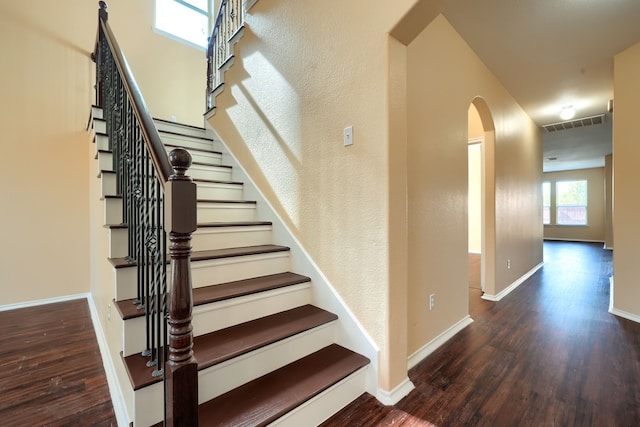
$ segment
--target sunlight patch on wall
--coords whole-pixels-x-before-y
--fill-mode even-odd
[[[260,79],[248,78],[230,88],[232,95],[238,103],[226,110],[228,114],[265,178],[267,182],[279,184],[272,190],[286,212],[293,226],[299,227],[299,198],[300,174],[302,173],[299,107],[298,97],[291,87],[286,81],[259,52],[244,59],[245,70],[250,74],[253,70]]]
[[[259,108],[259,112],[265,123],[274,133],[282,144],[301,162],[301,155],[300,126],[301,121],[300,114],[299,97],[293,88],[285,79],[260,52],[256,52],[243,59],[243,64],[245,69],[251,77],[243,81],[244,86],[253,100],[253,105]]]

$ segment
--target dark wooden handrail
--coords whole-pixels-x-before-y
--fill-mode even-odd
[[[108,23],[107,3],[100,1],[96,48],[92,56],[96,64],[96,103],[105,110],[110,149],[112,148],[119,193],[123,198],[123,217],[128,229],[128,260],[138,266],[138,303],[145,308],[147,349],[142,354],[150,358],[147,365],[156,367],[153,375],[164,375],[165,387],[165,426],[198,426],[198,368],[193,353],[192,311],[193,305],[190,259],[191,255],[191,235],[196,230],[197,200],[195,183],[185,174],[191,165],[191,155],[184,148],[176,148],[168,155],[131,70]],[[166,234],[170,241],[168,250],[171,260],[171,282],[166,277]]]
[[[231,55],[230,41],[237,32],[241,29],[244,22],[243,0],[222,0],[219,7],[214,27],[208,43],[207,52],[207,76],[206,105],[207,111],[213,107],[213,93],[222,82],[221,68],[229,59]]]
[[[105,38],[112,52],[116,64],[125,84],[125,88],[135,107],[133,112],[138,118],[143,136],[153,160],[154,165],[162,182],[168,182],[173,170],[161,139],[136,81],[125,57],[112,31],[108,22],[106,13],[100,13],[99,22],[104,32]],[[106,11],[107,5],[104,1],[100,1],[100,9]]]

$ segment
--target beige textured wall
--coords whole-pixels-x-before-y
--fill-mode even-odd
[[[237,47],[235,63],[225,77],[225,91],[217,100],[217,110],[211,121],[215,129],[381,349],[380,386],[388,391],[406,377],[406,258],[401,255],[406,248],[406,177],[389,175],[389,168],[403,169],[406,163],[403,116],[396,113],[404,106],[403,76],[405,47],[388,36],[390,29],[416,4],[426,11],[444,2],[420,1],[343,1],[307,2],[280,0],[276,2],[259,1],[247,18],[247,32]],[[343,148],[343,128],[351,125],[354,130],[354,146]],[[420,25],[409,19],[407,26]]]
[[[95,41],[98,1],[62,0],[54,4],[37,1],[16,1],[0,0],[0,48],[3,58],[0,64],[2,101],[0,105],[0,119],[6,161],[0,171],[0,194],[3,220],[0,225],[0,295],[0,305],[23,302],[89,292],[89,194],[86,125],[93,97],[94,70],[89,55]],[[204,54],[154,33],[151,28],[152,0],[135,2],[113,0],[109,2],[112,25],[145,94],[149,93],[148,102],[152,115],[167,118],[173,115],[192,124],[202,124],[204,73]]]
[[[591,168],[587,169],[543,173],[543,181],[550,181],[552,206],[551,213],[551,225],[544,225],[544,237],[551,239],[582,240],[587,241],[605,241],[605,168]],[[560,181],[575,180],[583,180],[587,180],[588,201],[587,214],[588,226],[561,226],[553,225],[556,223],[555,198],[556,182]]]
[[[605,248],[609,249],[613,249],[614,245],[613,236],[613,155],[611,154],[605,156],[605,230]]]
[[[638,182],[640,175],[640,146],[637,142],[640,128],[638,101],[640,93],[640,43],[614,56],[614,91],[615,107],[613,127],[613,178],[614,186],[613,209],[613,234],[615,243],[614,258],[615,275],[613,304],[614,308],[640,317],[640,286],[638,280],[640,273],[640,264],[638,260],[638,243],[640,239],[640,228],[637,223],[640,216],[640,197],[638,197]]]
[[[495,123],[495,188],[496,218],[495,222],[496,250],[495,293],[499,292],[542,261],[541,191],[540,187],[542,166],[541,139],[536,126],[444,18],[440,16],[417,37],[408,48],[408,86],[409,264],[408,350],[410,355],[468,314],[467,256],[467,169],[468,107],[476,96],[481,96],[488,105]],[[436,293],[436,310],[428,311],[428,295]],[[506,259],[511,259],[511,269],[506,268]]]
[[[476,107],[472,104],[470,104],[468,112],[468,139],[484,138],[484,130],[482,122],[478,111]]]

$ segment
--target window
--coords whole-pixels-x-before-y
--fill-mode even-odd
[[[556,183],[556,224],[561,225],[587,225],[587,180],[577,180],[575,181],[560,181]]]
[[[203,48],[207,47],[209,32],[209,19],[211,7],[211,0],[155,0],[155,29],[161,32],[185,41],[189,43]]]
[[[548,226],[551,222],[550,220],[551,204],[551,193],[550,188],[551,190],[550,182],[542,182],[543,206],[543,224]]]

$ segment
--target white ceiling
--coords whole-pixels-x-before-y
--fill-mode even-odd
[[[613,99],[613,56],[640,41],[640,0],[450,0],[445,9],[444,15],[470,46],[536,123],[541,126],[562,121],[559,116],[562,106],[571,105],[576,109],[576,118],[606,114],[608,100]],[[611,116],[603,124],[583,128],[548,133],[544,131],[544,171],[600,166],[604,164],[603,155],[611,153]],[[548,161],[547,157],[558,157],[557,161]]]

